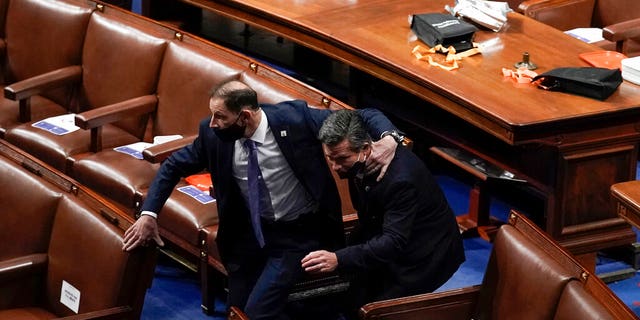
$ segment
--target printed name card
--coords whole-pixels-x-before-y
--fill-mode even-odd
[[[194,186],[191,185],[187,186],[179,187],[177,190],[186,194],[190,196],[199,202],[203,204],[206,204],[211,203],[217,201],[212,196],[205,192],[204,192]]]
[[[39,128],[47,131],[56,135],[62,135],[70,133],[80,129],[79,127],[75,126],[75,119],[74,121],[75,114],[64,114],[66,115],[57,116],[38,121],[32,124],[33,127]]]
[[[142,142],[138,142],[127,145],[116,147],[112,149],[114,150],[129,155],[137,159],[143,159],[142,151],[147,148],[152,146],[157,145],[178,139],[180,139],[183,137],[180,135],[168,135],[166,136],[157,136],[153,138],[153,143]]]
[[[81,294],[80,291],[67,282],[63,280],[62,283],[60,301],[62,304],[66,306],[77,314],[79,309],[80,299]]]

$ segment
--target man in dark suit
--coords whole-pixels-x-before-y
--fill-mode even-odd
[[[285,306],[289,289],[304,273],[299,262],[307,252],[324,248],[332,250],[344,245],[340,200],[336,186],[323,154],[317,135],[320,125],[332,111],[309,108],[304,101],[288,101],[274,105],[258,104],[256,92],[240,81],[229,81],[212,90],[210,102],[211,118],[201,121],[198,136],[192,144],[172,154],[162,165],[151,186],[143,206],[141,216],[125,234],[124,251],[153,240],[162,245],[155,218],[180,178],[206,170],[211,173],[218,208],[219,226],[216,240],[221,258],[229,275],[228,305],[240,306],[251,319],[285,319]],[[359,111],[368,121],[373,136],[380,136],[384,130],[394,130],[393,125],[379,112],[371,109]],[[379,142],[386,150],[378,155],[379,161],[371,161],[371,168],[386,167],[393,156],[396,144],[393,139],[383,138]],[[254,172],[256,161],[260,170],[253,181],[250,172]]]
[[[325,121],[319,133],[324,152],[332,167],[341,177],[349,179],[352,202],[358,213],[359,228],[352,236],[354,243],[334,252],[323,250],[311,252],[300,261],[307,272],[350,271],[361,276],[357,286],[360,291],[350,297],[358,300],[352,308],[357,308],[368,302],[430,292],[436,289],[447,281],[465,259],[462,241],[454,215],[441,189],[422,161],[407,148],[398,148],[385,176],[378,182],[374,174],[367,174],[364,169],[364,163],[374,148],[360,116],[349,110],[341,110],[329,116]]]

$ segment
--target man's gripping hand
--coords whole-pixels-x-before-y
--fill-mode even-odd
[[[139,246],[146,246],[151,241],[155,241],[158,246],[163,246],[164,244],[159,234],[156,218],[148,215],[141,215],[135,223],[130,228],[126,230],[123,241],[123,251],[130,251]]]
[[[386,172],[389,165],[393,159],[395,155],[396,148],[398,147],[398,144],[394,138],[390,136],[386,136],[381,139],[373,143],[371,147],[372,151],[366,162],[366,168],[367,174],[374,173],[380,170],[376,180],[379,181],[383,178]]]

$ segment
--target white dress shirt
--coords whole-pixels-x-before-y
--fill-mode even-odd
[[[270,195],[273,209],[274,216],[264,218],[274,221],[290,221],[296,219],[299,215],[313,211],[317,206],[295,175],[281,151],[268,124],[268,120],[264,111],[260,110],[262,114],[258,127],[250,139],[256,143],[258,161],[262,175]],[[243,145],[245,138],[235,141],[233,161],[233,174],[246,201],[247,199],[247,175],[248,151]]]

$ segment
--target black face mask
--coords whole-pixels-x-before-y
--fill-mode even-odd
[[[365,162],[355,162],[352,166],[346,173],[344,172],[338,172],[339,177],[343,179],[349,178],[349,179],[353,178],[357,178],[362,179],[364,175]]]
[[[363,162],[360,161],[360,154],[357,159],[354,163],[351,168],[346,171],[348,172],[337,172],[338,176],[342,179],[343,179],[350,178],[348,179],[355,178],[362,179],[364,176],[364,172],[366,159],[366,155]]]
[[[227,142],[232,142],[239,139],[243,137],[245,132],[246,126],[240,126],[237,122],[240,116],[239,114],[235,122],[228,127],[223,129],[217,128],[213,129],[217,137],[221,140]]]

